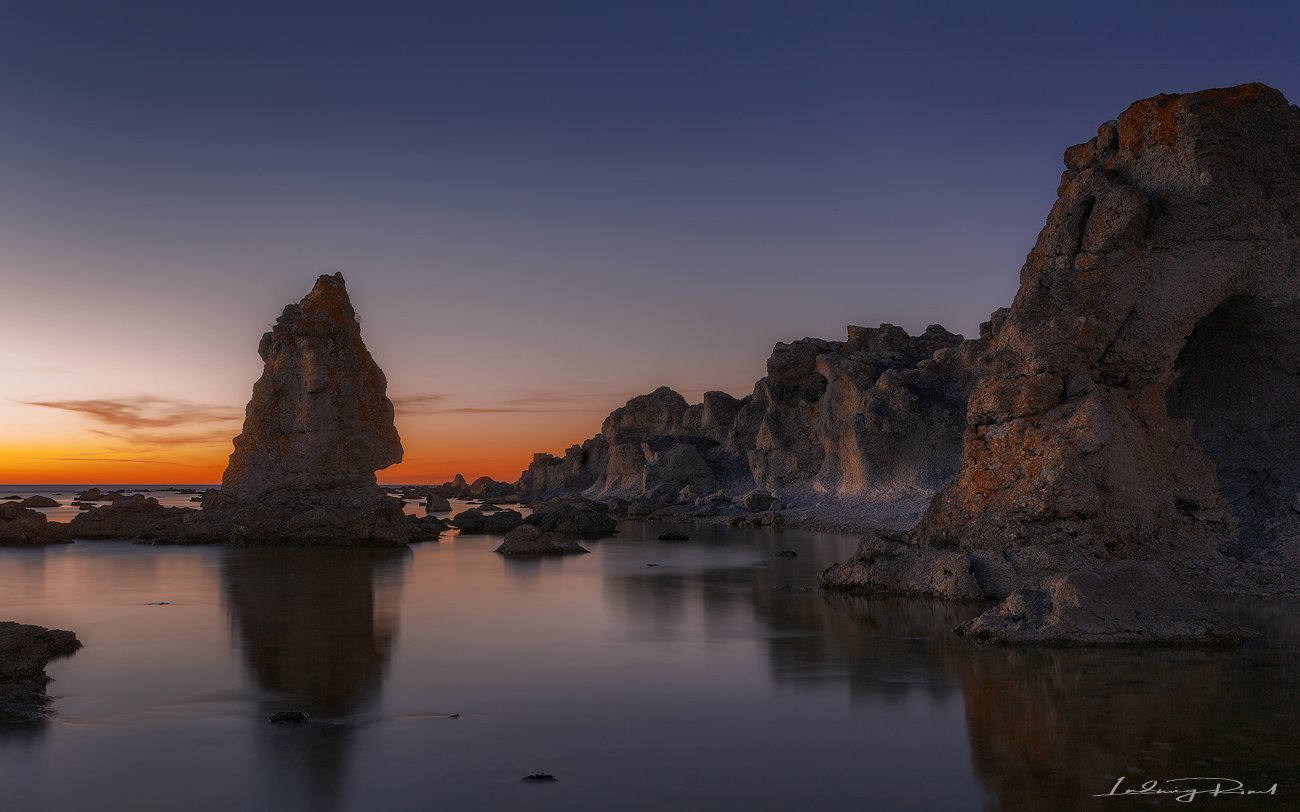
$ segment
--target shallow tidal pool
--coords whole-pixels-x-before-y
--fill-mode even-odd
[[[1150,780],[1223,775],[1256,790],[1279,783],[1276,797],[1197,797],[1196,808],[1261,810],[1299,807],[1300,612],[1293,605],[1255,602],[1227,607],[1267,636],[1242,648],[1141,650],[1006,649],[969,643],[949,633],[980,606],[821,593],[814,588],[818,571],[852,552],[855,538],[793,530],[737,530],[698,524],[689,543],[658,542],[663,525],[626,523],[616,537],[586,543],[592,554],[531,561],[506,560],[492,553],[500,538],[467,534],[398,550],[187,548],[96,542],[0,551],[0,618],[74,630],[86,648],[49,666],[56,717],[48,725],[0,730],[0,808],[36,812],[127,810],[427,810],[431,809],[732,810],[1028,810],[1188,808],[1170,796],[1092,797]],[[271,725],[267,717],[281,709],[310,712],[308,725]],[[534,772],[555,775],[554,784],[519,783]]]

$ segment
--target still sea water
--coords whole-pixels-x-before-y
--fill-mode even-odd
[[[1226,608],[1267,636],[1242,648],[1139,650],[1006,649],[965,642],[949,632],[979,606],[819,593],[816,573],[852,552],[855,538],[795,530],[739,530],[697,524],[689,543],[658,542],[661,525],[625,522],[616,537],[586,543],[593,554],[531,561],[506,560],[492,553],[500,538],[465,534],[400,550],[182,548],[99,541],[32,549],[0,548],[0,618],[75,630],[86,648],[49,666],[56,719],[41,727],[0,729],[0,809],[27,812],[318,810],[1032,810],[1190,808],[1169,796],[1101,797],[1122,777],[1125,787],[1192,776],[1221,776],[1260,790],[1278,782],[1277,796],[1196,798],[1192,809],[1300,809],[1300,610],[1289,604],[1250,602]],[[271,726],[268,716],[286,708],[312,714],[308,725]],[[554,784],[523,784],[517,779],[541,771],[557,777]],[[158,493],[167,503],[187,506],[189,497]],[[40,489],[64,503],[69,490]]]

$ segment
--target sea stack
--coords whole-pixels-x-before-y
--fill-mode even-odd
[[[374,472],[401,461],[403,451],[394,422],[394,408],[386,393],[386,378],[363,343],[358,321],[341,274],[320,276],[309,294],[298,303],[286,306],[273,329],[262,337],[258,350],[265,367],[249,401],[241,434],[236,437],[219,492],[204,501],[205,511],[234,519],[230,540],[249,542],[312,542],[402,543],[410,539],[411,523],[403,514],[400,502],[381,493]]]
[[[1300,112],[1272,87],[1251,85],[1139,100],[1087,142],[1067,149],[1057,201],[1021,272],[1019,290],[1006,321],[987,347],[968,406],[960,471],[901,546],[891,549],[874,537],[855,559],[826,573],[826,585],[897,588],[971,598],[1011,597],[972,628],[997,639],[1043,639],[1034,625],[1067,609],[1057,599],[1077,603],[1103,593],[1120,602],[1143,582],[1133,561],[1158,563],[1160,589],[1294,594],[1300,586],[1300,456],[1300,276]],[[1095,634],[1077,629],[1064,637],[1072,642],[1189,639],[1129,611],[1131,621]],[[1114,607],[1083,607],[1109,618]],[[1209,624],[1205,637],[1222,636]]]

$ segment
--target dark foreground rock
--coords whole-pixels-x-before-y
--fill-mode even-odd
[[[49,521],[45,514],[33,509],[22,507],[21,503],[7,502],[0,505],[0,545],[9,546],[39,546],[52,543],[63,543],[69,541],[68,524]]]
[[[43,670],[50,659],[70,655],[80,648],[81,644],[73,632],[11,622],[0,622],[0,724],[39,721],[49,717],[49,698],[44,689],[50,680]]]
[[[496,548],[495,552],[507,556],[528,556],[578,554],[591,552],[580,544],[557,533],[544,532],[534,525],[524,524],[507,533],[501,545]]]
[[[603,507],[596,505],[579,505],[568,504],[555,507],[550,507],[538,509],[524,520],[546,532],[552,532],[571,537],[598,537],[610,535],[617,532],[617,522]]]

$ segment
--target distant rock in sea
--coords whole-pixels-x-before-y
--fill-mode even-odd
[[[63,523],[49,521],[45,514],[37,510],[23,507],[22,503],[6,502],[0,504],[0,546],[39,546],[52,543],[64,543],[69,541],[69,526]]]

